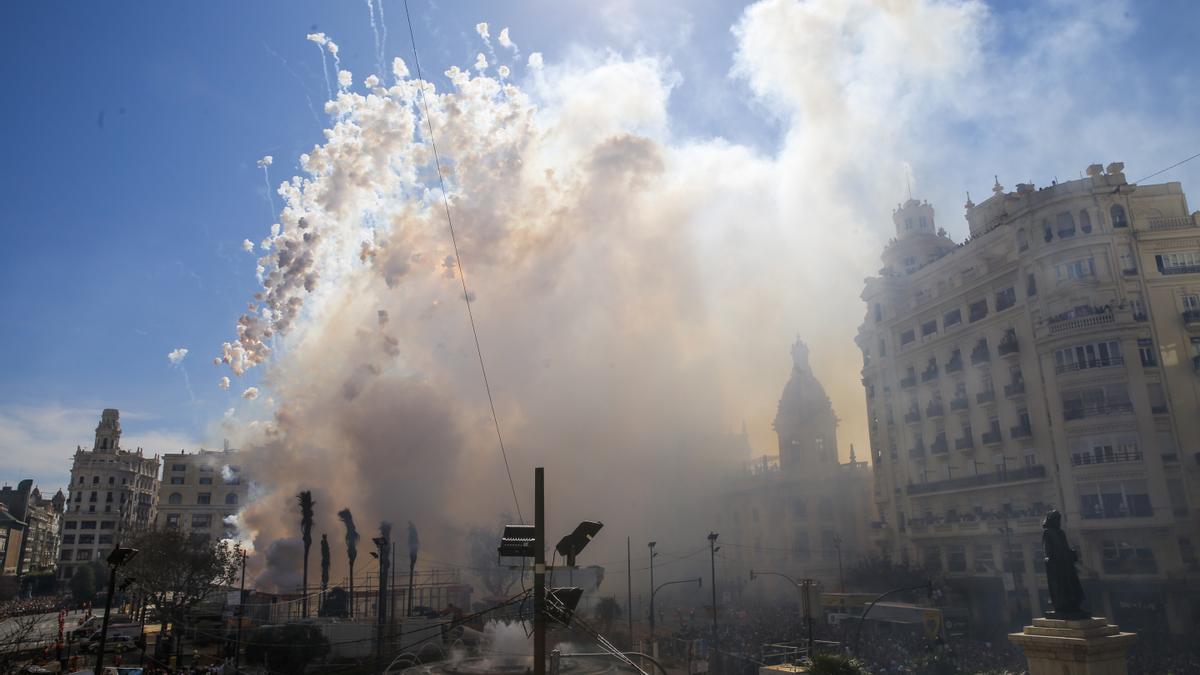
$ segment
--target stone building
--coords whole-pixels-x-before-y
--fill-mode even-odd
[[[5,486],[0,489],[0,501],[12,516],[24,523],[26,527],[19,551],[19,562],[16,573],[20,575],[55,570],[58,561],[61,518],[66,499],[61,489],[51,498],[44,498],[31,479],[21,480],[16,488]]]
[[[67,506],[64,514],[60,558],[60,578],[69,579],[79,565],[104,559],[123,533],[147,528],[152,525],[157,504],[159,465],[159,456],[146,457],[142,449],[128,451],[120,447],[121,428],[118,409],[105,409],[95,433],[94,447],[90,450],[77,448],[73,461]]]
[[[12,516],[4,505],[0,503],[0,576],[15,576],[18,572],[20,560],[20,553],[25,527],[25,523]]]
[[[233,526],[228,520],[247,502],[249,482],[243,480],[238,452],[226,446],[223,450],[211,451],[202,449],[195,453],[168,453],[163,455],[163,476],[159,489],[159,509],[156,520],[157,527],[180,528],[208,541],[232,536]]]
[[[798,340],[792,348],[793,368],[780,400],[775,424],[779,445],[777,455],[764,456],[743,465],[738,473],[725,481],[718,499],[720,510],[716,516],[723,553],[741,569],[730,576],[742,580],[750,569],[784,573],[796,579],[815,578],[830,590],[840,587],[840,572],[869,551],[868,526],[875,520],[871,500],[871,474],[866,462],[856,461],[852,447],[850,463],[840,463],[837,451],[837,418],[821,384],[812,373],[807,346]],[[774,592],[764,585],[763,592]]]
[[[862,378],[868,406],[876,507],[886,525],[875,543],[892,556],[924,564],[953,589],[952,601],[967,604],[976,627],[1004,628],[1025,622],[1046,603],[1039,525],[1047,508],[1060,508],[1072,545],[1080,547],[1080,570],[1093,612],[1115,619],[1124,628],[1160,629],[1193,634],[1200,622],[1200,415],[1200,215],[1189,212],[1180,184],[1128,184],[1121,163],[1089,167],[1086,178],[1039,188],[1024,183],[1008,193],[997,183],[986,202],[965,204],[971,237],[957,244],[935,227],[933,206],[911,199],[895,210],[896,236],[883,251],[883,268],[863,289],[868,312],[856,338],[863,354]]]

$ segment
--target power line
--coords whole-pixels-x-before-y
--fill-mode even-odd
[[[432,122],[424,92],[423,79],[407,0],[405,0],[404,6],[418,81],[422,83],[418,88],[418,94],[426,119],[432,152],[434,157],[453,249],[462,287],[464,302],[466,306],[484,384],[509,483],[520,520],[524,522],[500,428],[474,318],[469,294],[451,215],[443,173],[436,144]]]
[[[1200,153],[1197,153],[1170,166],[1149,175],[1140,179],[1135,182],[1140,183],[1150,178],[1152,178],[1165,172],[1182,165],[1192,160],[1200,157]]]

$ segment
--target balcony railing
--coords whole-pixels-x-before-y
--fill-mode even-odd
[[[922,383],[926,383],[938,379],[939,375],[939,370],[935,367],[936,368],[928,369],[921,374],[921,379]]]
[[[1191,274],[1200,273],[1200,265],[1179,265],[1175,266],[1165,267],[1161,270],[1163,275],[1168,275]]]
[[[1030,424],[1021,424],[1010,427],[1010,436],[1015,439],[1028,438],[1032,436],[1032,430]]]
[[[1184,311],[1180,314],[1185,325],[1189,328],[1200,328],[1200,310],[1196,309],[1189,309]]]
[[[1115,316],[1111,311],[1106,310],[1098,313],[1071,318],[1064,318],[1057,320],[1051,318],[1048,323],[1051,335],[1055,335],[1085,328],[1090,328],[1115,323]]]
[[[931,402],[926,408],[926,417],[929,418],[939,417],[943,416],[944,412],[943,404],[940,402]]]
[[[990,473],[918,484],[909,484],[906,492],[910,495],[925,494],[944,491],[979,487],[1045,478],[1046,474],[1045,465],[1034,465]]]
[[[1019,352],[1019,342],[1015,337],[1010,339],[1005,339],[1000,342],[997,349],[998,353],[1001,357],[1020,353]]]
[[[950,359],[946,364],[945,369],[947,373],[953,373],[961,371],[963,368],[963,362],[961,356]]]
[[[965,397],[952,399],[950,402],[950,409],[953,411],[960,411],[967,410],[969,406],[969,400]],[[1200,359],[1200,357],[1196,358]]]
[[[900,385],[902,389],[913,388],[916,384],[916,375],[910,375],[900,380]]]
[[[944,454],[948,452],[948,445],[944,435],[939,435],[930,445],[931,454]]]
[[[973,449],[974,447],[973,437],[967,435],[966,437],[955,439],[955,450],[962,450]]]
[[[904,419],[906,423],[916,423],[920,422],[921,418],[919,411],[914,410],[909,412],[904,415]]]
[[[976,397],[977,404],[991,403],[995,401],[995,390],[988,390],[977,394]]]
[[[922,458],[926,456],[926,452],[925,448],[923,444],[918,444],[908,450],[908,455],[913,458]]]
[[[1023,381],[1009,384],[1004,386],[1004,393],[1006,398],[1012,398],[1023,395],[1025,392],[1025,385]]]
[[[1153,230],[1168,230],[1192,228],[1197,226],[1195,220],[1189,216],[1187,217],[1161,217],[1148,219],[1148,229]]]
[[[1140,451],[1122,451],[1124,452],[1096,453],[1074,453],[1071,458],[1071,462],[1073,466],[1082,466],[1104,464],[1134,462],[1141,462],[1144,454]]]
[[[1155,559],[1104,559],[1102,565],[1103,571],[1108,574],[1155,574],[1158,570]]]
[[[1002,435],[1000,429],[992,429],[982,434],[981,439],[984,445],[998,444],[1002,442]]]
[[[1131,402],[1122,403],[1090,404],[1065,404],[1063,414],[1065,420],[1076,420],[1091,417],[1118,414],[1129,414],[1133,412],[1133,406]]]
[[[990,352],[986,346],[981,349],[978,348],[972,351],[971,356],[971,361],[972,365],[978,365],[989,362],[991,359]]]
[[[1124,365],[1124,359],[1119,354],[1105,358],[1095,358],[1076,362],[1057,365],[1055,369],[1056,373],[1060,374],[1082,370],[1096,368],[1115,367]]]

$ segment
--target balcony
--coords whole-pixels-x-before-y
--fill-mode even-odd
[[[963,368],[963,362],[960,354],[955,356],[946,363],[945,370],[948,373],[960,372]]]
[[[1165,217],[1148,218],[1148,229],[1153,231],[1184,229],[1197,227],[1195,220],[1189,216],[1183,217],[1173,217],[1169,218]]]
[[[943,434],[937,436],[930,446],[930,450],[932,454],[946,454],[948,451],[948,446],[945,435]]]
[[[921,375],[921,379],[922,383],[927,383],[938,379],[939,375],[939,370],[935,367],[930,369],[925,370]]]
[[[1131,414],[1133,410],[1132,402],[1097,404],[1081,404],[1077,401],[1072,403],[1068,402],[1064,404],[1063,416],[1065,420],[1078,420],[1093,417],[1123,414]]]
[[[929,418],[942,417],[944,414],[943,404],[939,401],[932,401],[926,408],[926,417]]]
[[[1000,429],[996,428],[983,433],[981,439],[984,445],[993,445],[1003,443],[1002,434]]]
[[[1200,265],[1175,265],[1177,266],[1164,267],[1161,272],[1164,275],[1169,275],[1192,274],[1200,273]]]
[[[1124,452],[1094,453],[1076,453],[1072,454],[1071,461],[1072,466],[1082,466],[1134,462],[1141,462],[1144,454],[1140,451],[1126,451]]]
[[[973,488],[1046,478],[1046,467],[1042,465],[1034,465],[1005,471],[917,484],[908,484],[907,489],[907,495],[913,495],[926,494],[938,492]]]
[[[986,345],[982,345],[971,351],[971,361],[972,365],[980,365],[991,361],[990,351]]]
[[[950,409],[953,411],[966,411],[969,407],[969,400],[965,396],[953,399],[950,402]],[[1196,358],[1200,361],[1200,356]]]
[[[976,397],[977,404],[987,404],[995,402],[995,390],[988,390],[977,394]]]
[[[997,349],[998,354],[1002,357],[1019,354],[1019,343],[1016,337],[1007,337],[1000,342]]]
[[[909,412],[904,415],[904,419],[906,423],[911,424],[919,423],[921,419],[920,412],[915,410]]]
[[[966,436],[955,440],[955,450],[969,450],[974,448],[973,436],[968,435]]]
[[[1096,368],[1116,367],[1124,365],[1124,360],[1122,356],[1118,355],[1114,355],[1106,358],[1093,358],[1088,360],[1056,365],[1055,370],[1056,374],[1062,374],[1082,370]]]
[[[1030,424],[1018,424],[1018,425],[1010,427],[1010,438],[1017,439],[1030,438],[1032,435],[1032,430]]]
[[[1015,382],[1004,386],[1004,391],[1005,397],[1009,399],[1024,395],[1025,391],[1025,385],[1023,381],[1019,382]]]
[[[916,386],[916,377],[914,373],[901,379],[900,382],[900,387],[903,389],[908,389]]]
[[[1156,574],[1158,570],[1155,559],[1150,559],[1104,559],[1102,565],[1103,571],[1108,574]]]
[[[926,450],[923,443],[918,443],[913,447],[908,450],[908,455],[912,458],[924,458],[926,455]]]
[[[1115,315],[1108,308],[1080,316],[1072,316],[1068,314],[1051,317],[1047,321],[1051,335],[1057,335],[1071,332],[1082,329],[1088,329],[1115,323]]]
[[[1189,309],[1182,311],[1181,316],[1185,327],[1191,330],[1196,330],[1200,329],[1200,309]]]
[[[1164,404],[1158,405],[1151,405],[1151,411],[1153,415],[1165,415],[1169,413],[1169,409],[1168,406]]]

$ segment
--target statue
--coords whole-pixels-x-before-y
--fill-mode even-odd
[[[1046,516],[1043,525],[1042,543],[1045,554],[1046,573],[1049,593],[1053,610],[1047,612],[1047,618],[1062,619],[1077,619],[1090,618],[1090,614],[1082,609],[1084,597],[1082,587],[1075,566],[1078,559],[1078,553],[1069,547],[1065,534],[1061,528],[1061,513],[1052,509]]]

